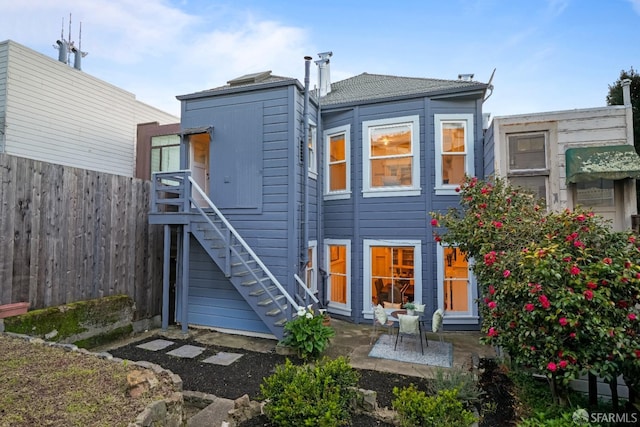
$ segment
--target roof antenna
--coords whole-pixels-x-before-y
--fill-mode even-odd
[[[71,44],[71,50],[74,54],[74,68],[78,70],[81,70],[81,59],[88,55],[88,52],[83,52],[81,49],[82,26],[82,24],[80,21],[79,28],[79,36],[78,45],[77,49],[73,44],[73,41]]]
[[[68,63],[69,47],[69,42],[64,39],[64,18],[62,18],[61,35],[60,39],[56,41],[57,47],[55,44],[54,47],[59,50],[59,55],[58,60],[63,63]]]

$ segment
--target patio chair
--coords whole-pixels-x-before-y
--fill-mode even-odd
[[[422,330],[420,325],[419,316],[399,315],[398,317],[399,323],[399,327],[397,332],[394,350],[397,348],[398,338],[402,340],[402,336],[408,335],[414,337],[420,341],[421,353],[424,354],[424,349],[422,339]]]
[[[370,342],[370,346],[373,342],[373,341],[377,336],[377,331],[378,327],[387,328],[387,333],[391,336],[393,333],[394,322],[388,318],[387,313],[382,306],[379,304],[374,307],[373,325],[374,325],[373,335],[371,337]]]

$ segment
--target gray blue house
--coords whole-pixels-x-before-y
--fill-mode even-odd
[[[154,174],[151,222],[165,226],[164,324],[169,318],[169,269],[172,243],[177,249],[176,320],[184,326],[199,325],[237,332],[282,336],[284,323],[294,314],[296,306],[315,303],[315,297],[333,316],[358,323],[372,318],[372,306],[379,303],[390,308],[411,300],[425,303],[427,312],[444,308],[447,329],[478,329],[479,322],[476,304],[477,289],[464,256],[454,247],[443,247],[434,243],[428,212],[442,210],[458,204],[459,196],[455,190],[466,174],[483,176],[483,144],[482,107],[488,86],[465,76],[452,80],[400,77],[365,73],[332,84],[329,77],[329,53],[320,54],[318,90],[309,91],[307,57],[305,84],[264,71],[231,80],[225,86],[177,97],[182,102],[180,171]]]

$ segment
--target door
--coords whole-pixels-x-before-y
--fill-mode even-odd
[[[193,179],[206,195],[211,199],[209,191],[209,157],[210,137],[208,133],[193,134],[189,137],[190,155],[190,167]],[[199,206],[204,207],[209,206],[204,198],[194,189],[192,196],[197,201]]]

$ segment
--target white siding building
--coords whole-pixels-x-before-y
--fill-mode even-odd
[[[13,41],[0,42],[0,153],[86,169],[133,177],[135,166],[136,129],[137,123],[152,122],[163,124],[179,122],[179,118],[136,100],[135,95]]]

